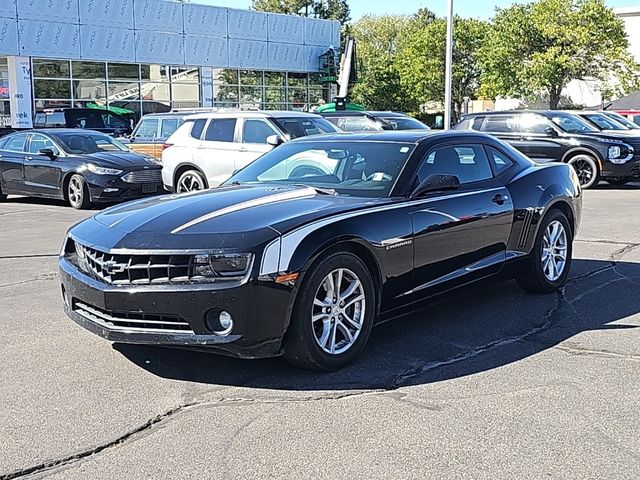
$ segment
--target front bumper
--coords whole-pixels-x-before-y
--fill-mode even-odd
[[[113,342],[170,346],[203,347],[222,354],[245,358],[264,358],[278,355],[281,351],[282,339],[288,325],[291,289],[273,282],[255,280],[241,286],[232,288],[215,288],[211,286],[143,286],[121,287],[103,283],[81,272],[63,256],[58,259],[65,312],[74,322],[93,333]],[[96,311],[108,312],[121,318],[130,315],[144,315],[152,318],[179,317],[190,326],[186,332],[162,332],[157,329],[131,328],[115,325],[99,316],[88,315],[82,307],[87,305]],[[224,310],[232,314],[235,326],[228,336],[215,335],[206,324],[206,313],[212,310]]]
[[[103,202],[112,202],[126,200],[130,200],[147,196],[167,193],[163,187],[162,181],[158,181],[146,183],[132,183],[123,181],[121,176],[87,174],[85,173],[91,201],[96,203]]]
[[[623,164],[614,164],[609,161],[604,162],[603,170],[600,175],[604,178],[613,177],[631,177],[640,178],[640,159],[637,155],[633,159]]]

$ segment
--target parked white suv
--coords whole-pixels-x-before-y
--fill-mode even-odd
[[[337,127],[318,115],[305,113],[286,111],[240,111],[238,112],[222,112],[198,114],[187,117],[184,122],[166,142],[165,149],[162,154],[162,175],[165,189],[179,193],[216,187],[230,177],[233,172],[247,165],[282,142],[301,136],[340,132]]]

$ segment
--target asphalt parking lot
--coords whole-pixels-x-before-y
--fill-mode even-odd
[[[296,370],[282,360],[244,361],[191,351],[110,344],[75,325],[63,313],[55,259],[66,228],[93,212],[78,212],[61,204],[15,197],[0,207],[0,478],[104,479],[127,478],[297,478],[487,478],[638,478],[640,455],[640,184],[614,188],[605,185],[585,193],[584,217],[575,247],[571,281],[561,293],[541,296],[524,294],[513,282],[487,282],[406,317],[375,328],[364,356],[345,370],[328,375]]]

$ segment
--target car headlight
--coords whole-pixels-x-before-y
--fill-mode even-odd
[[[194,275],[209,280],[217,278],[222,279],[236,279],[245,277],[249,272],[253,263],[253,254],[198,254],[193,257],[193,263]]]
[[[100,175],[119,175],[124,171],[110,168],[101,167],[91,164],[84,164],[84,168],[95,174]]]
[[[608,158],[612,163],[617,164],[621,164],[632,158],[634,151],[633,147],[625,144],[621,144],[619,145],[612,145],[608,147]]]

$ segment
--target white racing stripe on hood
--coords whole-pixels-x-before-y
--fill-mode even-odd
[[[318,194],[315,189],[308,187],[291,191],[287,191],[243,202],[211,212],[182,225],[171,231],[173,235],[191,227],[212,219],[248,208],[281,202],[295,199],[312,197]]]

